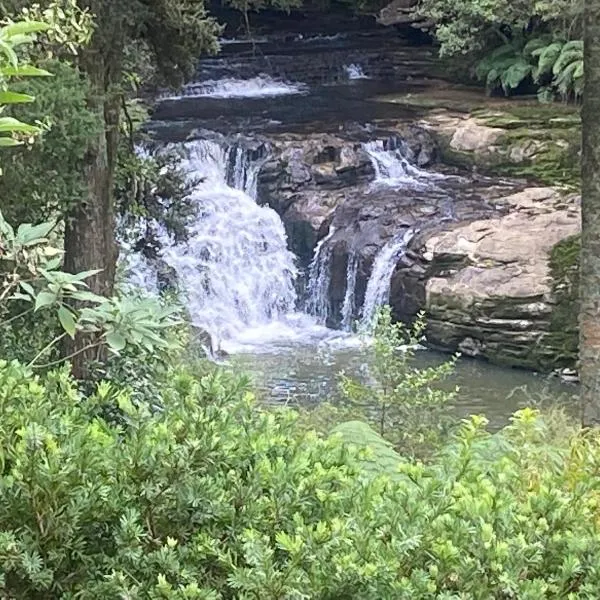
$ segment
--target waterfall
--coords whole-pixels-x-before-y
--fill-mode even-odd
[[[197,212],[195,220],[188,228],[188,239],[184,244],[167,244],[162,253],[164,261],[173,268],[187,298],[187,306],[194,324],[207,331],[220,342],[235,341],[245,330],[266,326],[288,314],[294,309],[296,298],[294,286],[296,271],[293,254],[288,250],[284,227],[277,214],[270,208],[257,205],[251,196],[256,190],[256,178],[260,165],[249,160],[247,152],[238,147],[229,148],[216,142],[204,140],[185,143],[182,166],[194,185],[191,196]]]
[[[354,314],[355,291],[358,266],[358,257],[353,251],[348,256],[348,261],[346,277],[346,287],[341,316],[341,328],[346,331],[350,331],[352,327],[352,321]]]
[[[314,255],[309,267],[306,309],[307,313],[317,318],[320,323],[325,324],[329,316],[329,291],[331,276],[331,270],[332,248],[327,244],[336,231],[332,226],[327,234],[316,246]]]
[[[391,279],[394,271],[399,259],[405,252],[408,245],[416,233],[415,229],[409,228],[386,244],[379,252],[375,258],[372,271],[367,286],[361,317],[361,324],[368,329],[372,324],[377,308],[389,302]]]
[[[363,68],[357,64],[353,63],[348,65],[344,65],[344,69],[346,73],[349,80],[369,79],[364,72]]]
[[[431,173],[421,169],[410,163],[406,156],[406,152],[402,147],[402,143],[399,147],[392,149],[386,149],[383,140],[368,142],[362,146],[369,156],[375,172],[375,184],[397,187],[398,186],[417,187],[421,188],[425,187],[432,188],[431,180],[440,178],[440,175]]]
[[[190,97],[200,97],[220,99],[243,98],[257,98],[299,94],[307,93],[308,89],[304,84],[300,83],[280,81],[264,74],[248,79],[240,79],[228,78],[190,83],[183,87],[180,94],[163,96],[160,100],[177,100]]]

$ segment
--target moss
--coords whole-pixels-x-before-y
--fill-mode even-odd
[[[576,362],[578,351],[579,278],[580,235],[575,235],[564,239],[555,245],[551,252],[549,260],[552,293],[554,302],[554,307],[550,321],[549,333],[544,341],[544,357],[538,352],[540,363],[546,368],[553,368],[571,366]],[[548,356],[548,348],[552,349],[552,354]]]

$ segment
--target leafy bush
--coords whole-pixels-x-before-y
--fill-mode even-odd
[[[533,38],[526,42],[522,38],[498,47],[484,57],[477,65],[475,71],[477,77],[486,83],[488,89],[493,90],[501,88],[506,95],[517,89],[520,85],[529,80],[539,86],[539,98],[544,101],[552,100],[556,96],[566,99],[580,97],[583,92],[583,42],[579,40],[566,42],[553,40],[547,36]]]
[[[369,450],[349,450],[339,433],[326,440],[299,433],[294,411],[267,412],[255,406],[242,381],[230,380],[217,371],[199,381],[182,372],[171,374],[170,386],[157,389],[149,401],[159,400],[165,410],[153,411],[146,405],[134,407],[126,393],[102,383],[95,394],[82,398],[63,370],[39,379],[19,364],[0,363],[0,490],[0,596],[21,600],[133,598],[206,599],[307,599],[520,598],[597,598],[600,592],[600,526],[597,515],[600,504],[600,442],[596,436],[578,435],[556,445],[542,419],[530,410],[517,414],[511,426],[495,437],[485,432],[485,420],[477,417],[463,424],[455,440],[431,466],[399,461],[396,477],[363,475],[361,464]],[[107,406],[119,407],[122,424],[112,426],[100,416]],[[386,472],[394,460],[385,450]]]
[[[407,329],[402,323],[393,322],[390,307],[382,307],[375,315],[373,333],[369,336],[368,355],[365,359],[367,367],[367,376],[362,378],[344,373],[340,374],[340,396],[337,400],[314,407],[306,413],[305,420],[308,425],[325,432],[345,420],[361,420],[367,423],[382,437],[389,442],[404,456],[410,455],[424,457],[431,454],[441,442],[451,422],[448,415],[450,406],[458,391],[439,388],[439,383],[452,374],[457,356],[438,366],[423,368],[415,365],[415,355],[423,338],[426,325],[421,314],[411,328]]]

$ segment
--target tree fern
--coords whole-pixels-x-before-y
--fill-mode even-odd
[[[554,76],[559,76],[561,72],[565,70],[568,65],[573,64],[579,62],[583,62],[583,50],[575,48],[567,49],[565,47],[558,58],[553,67],[552,72]]]
[[[577,70],[578,64],[577,62],[571,62],[560,72],[553,82],[560,95],[567,98],[573,91],[574,85],[574,74]]]
[[[532,52],[532,57],[538,59],[537,67],[534,71],[534,80],[538,81],[545,75],[552,73],[552,70],[560,54],[563,47],[563,42],[553,42],[544,48],[540,48]]]
[[[533,66],[524,59],[521,59],[511,65],[505,70],[503,72],[501,76],[501,83],[504,91],[507,93],[511,90],[516,88],[531,75]]]

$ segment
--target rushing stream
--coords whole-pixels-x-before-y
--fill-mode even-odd
[[[198,114],[200,105],[206,108],[205,127],[215,123],[210,111],[231,110],[230,135],[179,143],[184,155],[182,163],[193,187],[191,198],[197,212],[186,242],[173,243],[164,236],[162,258],[175,272],[194,324],[211,336],[213,346],[227,353],[226,363],[249,371],[262,395],[272,401],[315,402],[335,395],[338,371],[363,372],[366,360],[364,343],[352,332],[356,320],[370,324],[378,307],[389,301],[391,274],[419,227],[404,227],[376,254],[360,307],[356,289],[359,258],[350,251],[345,275],[346,289],[341,308],[340,330],[326,328],[331,314],[329,291],[333,267],[330,243],[336,230],[332,227],[317,245],[307,274],[306,299],[297,297],[297,260],[289,249],[283,222],[274,210],[257,202],[257,175],[268,156],[258,156],[238,141],[235,134],[249,132],[240,126],[239,115],[247,113],[253,128],[262,123],[279,123],[285,101],[296,107],[299,97],[314,110],[327,100],[310,83],[263,72],[248,72],[246,77],[240,76],[234,61],[206,61],[197,81],[188,84],[179,94],[164,97],[157,110],[160,117],[163,104],[179,119]],[[461,360],[451,385],[461,385],[458,413],[485,412],[499,425],[518,407],[547,395],[568,395],[573,391],[555,380],[525,372],[498,368],[480,362]],[[424,170],[411,163],[401,144],[389,149],[381,139],[374,138],[362,143],[376,173],[372,186],[388,186],[406,194],[431,190],[443,194],[445,175]],[[359,62],[349,60],[334,67],[342,74],[326,84],[338,90],[350,84],[369,89],[374,72],[365,71]],[[421,364],[430,365],[442,359],[438,354],[423,350],[418,353]],[[286,74],[294,74],[294,63],[285,63]]]

